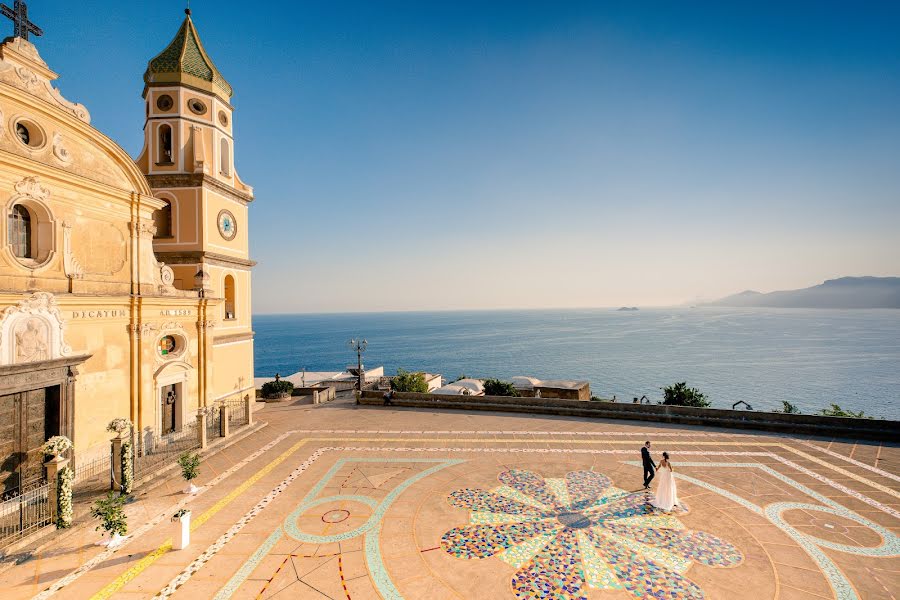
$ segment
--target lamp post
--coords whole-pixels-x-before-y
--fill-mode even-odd
[[[358,385],[360,396],[364,385],[364,380],[363,365],[361,356],[365,352],[367,345],[367,339],[357,337],[348,341],[349,346],[356,351],[358,358]]]

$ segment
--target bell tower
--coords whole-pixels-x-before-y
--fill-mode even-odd
[[[136,162],[147,178],[155,196],[168,204],[155,214],[154,251],[158,260],[173,268],[175,288],[200,291],[209,301],[209,314],[215,316],[214,349],[217,376],[211,400],[239,397],[252,392],[253,372],[253,336],[251,324],[251,270],[255,263],[249,259],[248,228],[248,208],[253,199],[253,189],[240,179],[234,167],[235,146],[232,126],[233,108],[231,101],[233,90],[206,52],[187,8],[184,20],[171,42],[149,62],[144,77],[143,97],[145,102],[144,147]]]

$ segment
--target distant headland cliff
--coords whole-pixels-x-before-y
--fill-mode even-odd
[[[709,306],[750,307],[807,308],[861,309],[880,308],[900,308],[900,277],[845,277],[826,281],[821,284],[803,289],[762,293],[749,290],[708,303]]]

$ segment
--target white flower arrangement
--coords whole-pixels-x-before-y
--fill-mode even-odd
[[[106,429],[109,432],[120,434],[130,429],[132,425],[128,419],[123,418],[119,417],[112,420],[108,425]]]
[[[59,471],[57,484],[58,488],[57,497],[58,509],[56,525],[58,529],[68,528],[72,525],[73,517],[73,490],[74,472],[72,468],[68,466]]]
[[[133,450],[131,442],[127,440],[122,444],[121,453],[122,462],[121,487],[123,493],[128,494],[132,492],[134,476]]]
[[[71,440],[65,436],[53,436],[46,441],[41,447],[42,452],[45,454],[58,456],[64,453],[73,447]]]

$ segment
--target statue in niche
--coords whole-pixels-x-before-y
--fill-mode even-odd
[[[31,318],[26,320],[15,329],[15,363],[23,363],[48,360],[48,333],[46,323],[37,318]]]

